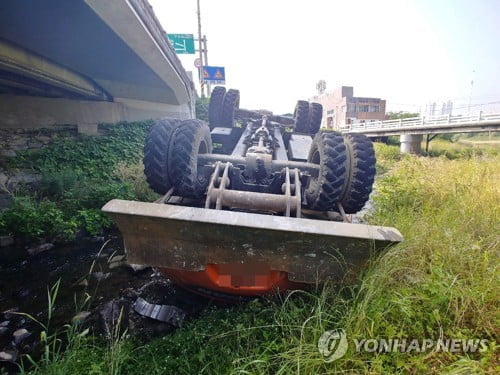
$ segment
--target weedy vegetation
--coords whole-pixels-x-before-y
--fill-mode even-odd
[[[150,200],[156,196],[147,186],[142,170],[142,151],[145,138],[152,121],[111,125],[101,125],[100,130],[106,134],[102,137],[81,136],[75,139],[62,138],[41,150],[24,152],[6,161],[11,169],[21,168],[34,170],[41,175],[41,180],[36,189],[21,188],[12,193],[13,201],[11,207],[0,212],[0,235],[12,235],[21,240],[32,241],[43,239],[63,241],[73,240],[78,230],[82,229],[90,235],[98,235],[103,228],[109,228],[113,224],[99,209],[108,201],[115,198],[145,200]]]
[[[123,335],[108,340],[87,338],[57,359],[35,369],[34,373],[51,374],[67,373],[78,374],[99,373],[204,374],[254,374],[380,373],[448,373],[452,374],[497,373],[499,368],[497,339],[499,334],[500,291],[498,261],[500,257],[500,210],[499,201],[500,161],[497,153],[485,151],[460,154],[451,160],[446,149],[443,156],[430,158],[399,155],[397,147],[377,144],[376,148],[380,174],[373,199],[375,208],[368,217],[369,223],[397,227],[403,234],[406,240],[373,259],[354,285],[325,285],[309,291],[299,291],[267,300],[259,300],[225,309],[210,309],[172,334],[146,343],[137,343]],[[364,338],[400,338],[435,339],[443,338],[488,339],[489,345],[486,351],[471,353],[434,351],[402,353],[357,352],[351,340]],[[345,356],[331,363],[325,363],[317,348],[318,339],[325,330],[344,328],[350,343]]]

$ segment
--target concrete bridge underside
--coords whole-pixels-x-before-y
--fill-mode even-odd
[[[191,118],[194,114],[194,92],[193,85],[166,38],[165,33],[146,0],[5,0],[0,3],[0,127],[10,127],[35,128],[69,124],[78,126],[81,131],[93,133],[97,130],[97,123],[141,120],[162,117]]]

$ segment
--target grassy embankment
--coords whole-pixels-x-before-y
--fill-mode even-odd
[[[214,374],[231,373],[308,374],[341,372],[354,373],[499,373],[498,347],[495,342],[499,333],[500,276],[498,268],[500,207],[499,202],[500,161],[498,156],[465,154],[454,160],[437,158],[400,157],[394,146],[376,145],[380,171],[384,173],[377,182],[376,207],[370,218],[370,223],[397,227],[405,236],[405,242],[390,249],[372,263],[354,286],[340,288],[329,286],[310,292],[296,292],[282,300],[257,301],[230,309],[215,309],[188,323],[174,334],[140,345],[120,335],[109,341],[89,336],[73,340],[71,349],[63,355],[48,361],[35,371],[48,374],[65,373],[119,373]],[[490,346],[485,352],[472,354],[427,351],[423,353],[378,353],[356,352],[352,340],[366,338],[397,338],[414,339],[463,338],[490,339]],[[317,350],[317,342],[323,331],[344,327],[350,341],[347,355],[327,365]]]
[[[101,130],[106,133],[106,137],[97,137],[81,136],[75,139],[61,138],[45,148],[35,151],[26,151],[13,158],[8,159],[4,162],[13,172],[17,169],[30,170],[40,174],[41,178],[35,189],[22,186],[11,192],[14,201],[9,209],[0,211],[0,235],[12,235],[23,241],[52,240],[65,241],[72,240],[81,228],[91,235],[97,235],[102,229],[112,225],[111,221],[99,210],[108,200],[115,198],[147,200],[153,200],[156,196],[149,188],[142,175],[142,149],[151,121],[110,126],[102,125]]]

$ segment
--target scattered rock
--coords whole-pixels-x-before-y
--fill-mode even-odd
[[[27,250],[30,255],[33,256],[39,254],[39,253],[47,251],[53,248],[54,246],[55,245],[51,243],[47,243],[45,244],[44,244],[30,248]]]
[[[143,271],[149,268],[149,266],[136,264],[129,264],[129,267],[136,273]]]
[[[37,137],[38,141],[39,141],[44,144],[48,144],[51,140],[51,138],[47,136],[39,136]]]
[[[6,192],[0,191],[0,210],[8,208],[12,205],[12,201],[13,201],[11,194],[10,194]]]
[[[126,264],[127,263],[123,261],[121,262],[114,262],[109,264],[109,268],[112,269],[113,269],[125,266]]]
[[[33,149],[38,149],[43,147],[43,143],[38,142],[34,142],[30,141],[29,143],[28,141],[28,148]]]
[[[28,170],[26,171],[21,171],[14,175],[10,177],[7,183],[7,188],[10,190],[15,190],[18,186],[19,184],[23,184],[32,185],[40,182],[41,180],[41,175]]]
[[[94,277],[99,281],[102,281],[107,279],[111,274],[112,273],[105,273],[98,271],[100,272],[95,272],[91,275]]]
[[[10,325],[10,321],[9,320],[5,320],[7,321],[4,321],[0,323],[0,327],[8,327]]]
[[[9,362],[15,362],[17,359],[17,353],[12,351],[4,351],[0,352],[0,361]]]
[[[91,313],[87,311],[83,311],[79,313],[72,318],[72,323],[77,324],[79,324],[85,321],[90,314],[91,316]]]
[[[11,148],[16,151],[24,151],[28,150],[28,145],[26,144],[21,144],[17,145],[11,145]]]
[[[10,142],[10,145],[15,146],[25,146],[27,144],[27,140],[25,138],[19,137],[15,136],[17,137],[13,137]]]
[[[125,255],[117,255],[113,256],[110,260],[110,263],[115,262],[120,262],[124,260],[125,260],[126,255],[125,257]]]
[[[7,327],[0,327],[0,336],[3,336],[7,334],[9,330],[9,328]]]
[[[15,157],[17,155],[15,151],[11,149],[5,149],[1,151],[2,156],[11,157]]]
[[[14,241],[13,237],[9,236],[0,236],[0,247],[4,247],[12,245],[14,242]]]
[[[9,178],[5,173],[1,172],[0,173],[0,186],[6,186],[8,179]]]
[[[19,310],[19,308],[15,307],[17,308],[13,308],[3,311],[3,314],[4,318],[9,320],[10,319],[15,318],[19,316],[20,315],[16,314]]]
[[[76,285],[80,286],[87,287],[89,284],[87,279],[84,279]]]
[[[27,330],[23,328],[17,330],[13,333],[14,343],[17,345],[21,343],[27,338],[32,334]]]
[[[125,260],[125,255],[115,255],[117,256],[113,256],[109,261],[109,263],[108,265],[110,269],[112,269],[123,266],[126,264],[124,260]]]

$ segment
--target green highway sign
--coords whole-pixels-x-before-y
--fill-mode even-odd
[[[167,34],[167,36],[176,53],[179,54],[195,54],[194,38],[193,34]]]

